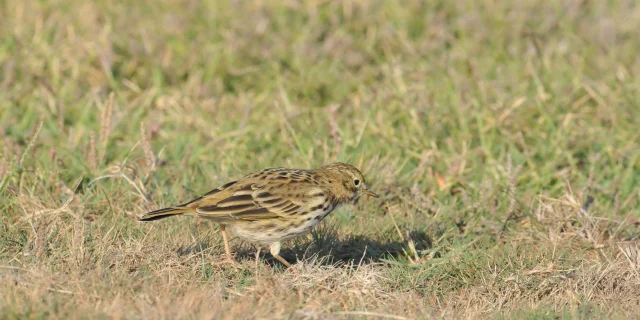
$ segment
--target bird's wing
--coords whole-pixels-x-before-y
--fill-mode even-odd
[[[256,220],[280,217],[286,218],[321,208],[325,200],[325,193],[318,187],[291,188],[292,185],[284,189],[281,184],[269,184],[264,181],[249,180],[230,183],[214,190],[185,205],[194,209],[198,216],[215,220]]]

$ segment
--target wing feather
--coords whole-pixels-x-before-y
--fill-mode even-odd
[[[253,196],[250,194],[245,194],[241,195],[234,195],[230,197],[220,201],[216,204],[216,206],[221,207],[225,207],[238,205],[253,204]]]
[[[212,191],[205,195],[187,204],[190,207],[195,209],[198,216],[221,221],[232,219],[250,220],[248,221],[282,217],[286,218],[301,213],[318,204],[324,202],[324,194],[321,189],[311,190],[304,188],[284,190],[281,184],[272,185],[256,179],[243,179],[236,182],[228,184]],[[310,193],[318,196],[309,197]]]

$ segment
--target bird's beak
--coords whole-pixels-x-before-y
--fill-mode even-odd
[[[367,188],[364,188],[364,189],[363,193],[369,196],[376,197],[374,198],[379,198],[379,195],[378,195]]]

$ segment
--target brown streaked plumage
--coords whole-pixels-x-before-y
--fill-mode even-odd
[[[309,170],[281,168],[271,168],[249,174],[238,180],[223,185],[187,203],[146,213],[138,221],[151,221],[177,215],[190,215],[212,220],[219,223],[225,247],[226,262],[234,263],[229,246],[226,231],[228,226],[237,237],[264,245],[270,245],[270,251],[273,256],[287,266],[291,265],[279,255],[281,242],[308,232],[338,206],[355,200],[362,194],[379,197],[366,187],[363,175],[357,168],[347,164],[337,162],[315,169]]]

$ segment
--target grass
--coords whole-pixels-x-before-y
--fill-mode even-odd
[[[301,318],[632,318],[640,312],[640,195],[637,183],[640,176],[640,60],[640,6],[632,1],[444,1],[438,2],[326,1],[242,2],[220,1],[6,1],[0,7],[0,205],[0,313],[5,318]],[[244,266],[239,271],[209,264],[224,252],[215,224],[194,219],[170,219],[143,225],[135,218],[148,210],[185,201],[248,172],[272,166],[316,167],[338,159],[361,167],[372,189],[383,196],[337,210],[313,233],[285,244],[282,255],[298,264],[288,271],[265,253],[256,262],[253,245],[235,239],[232,244]]]

